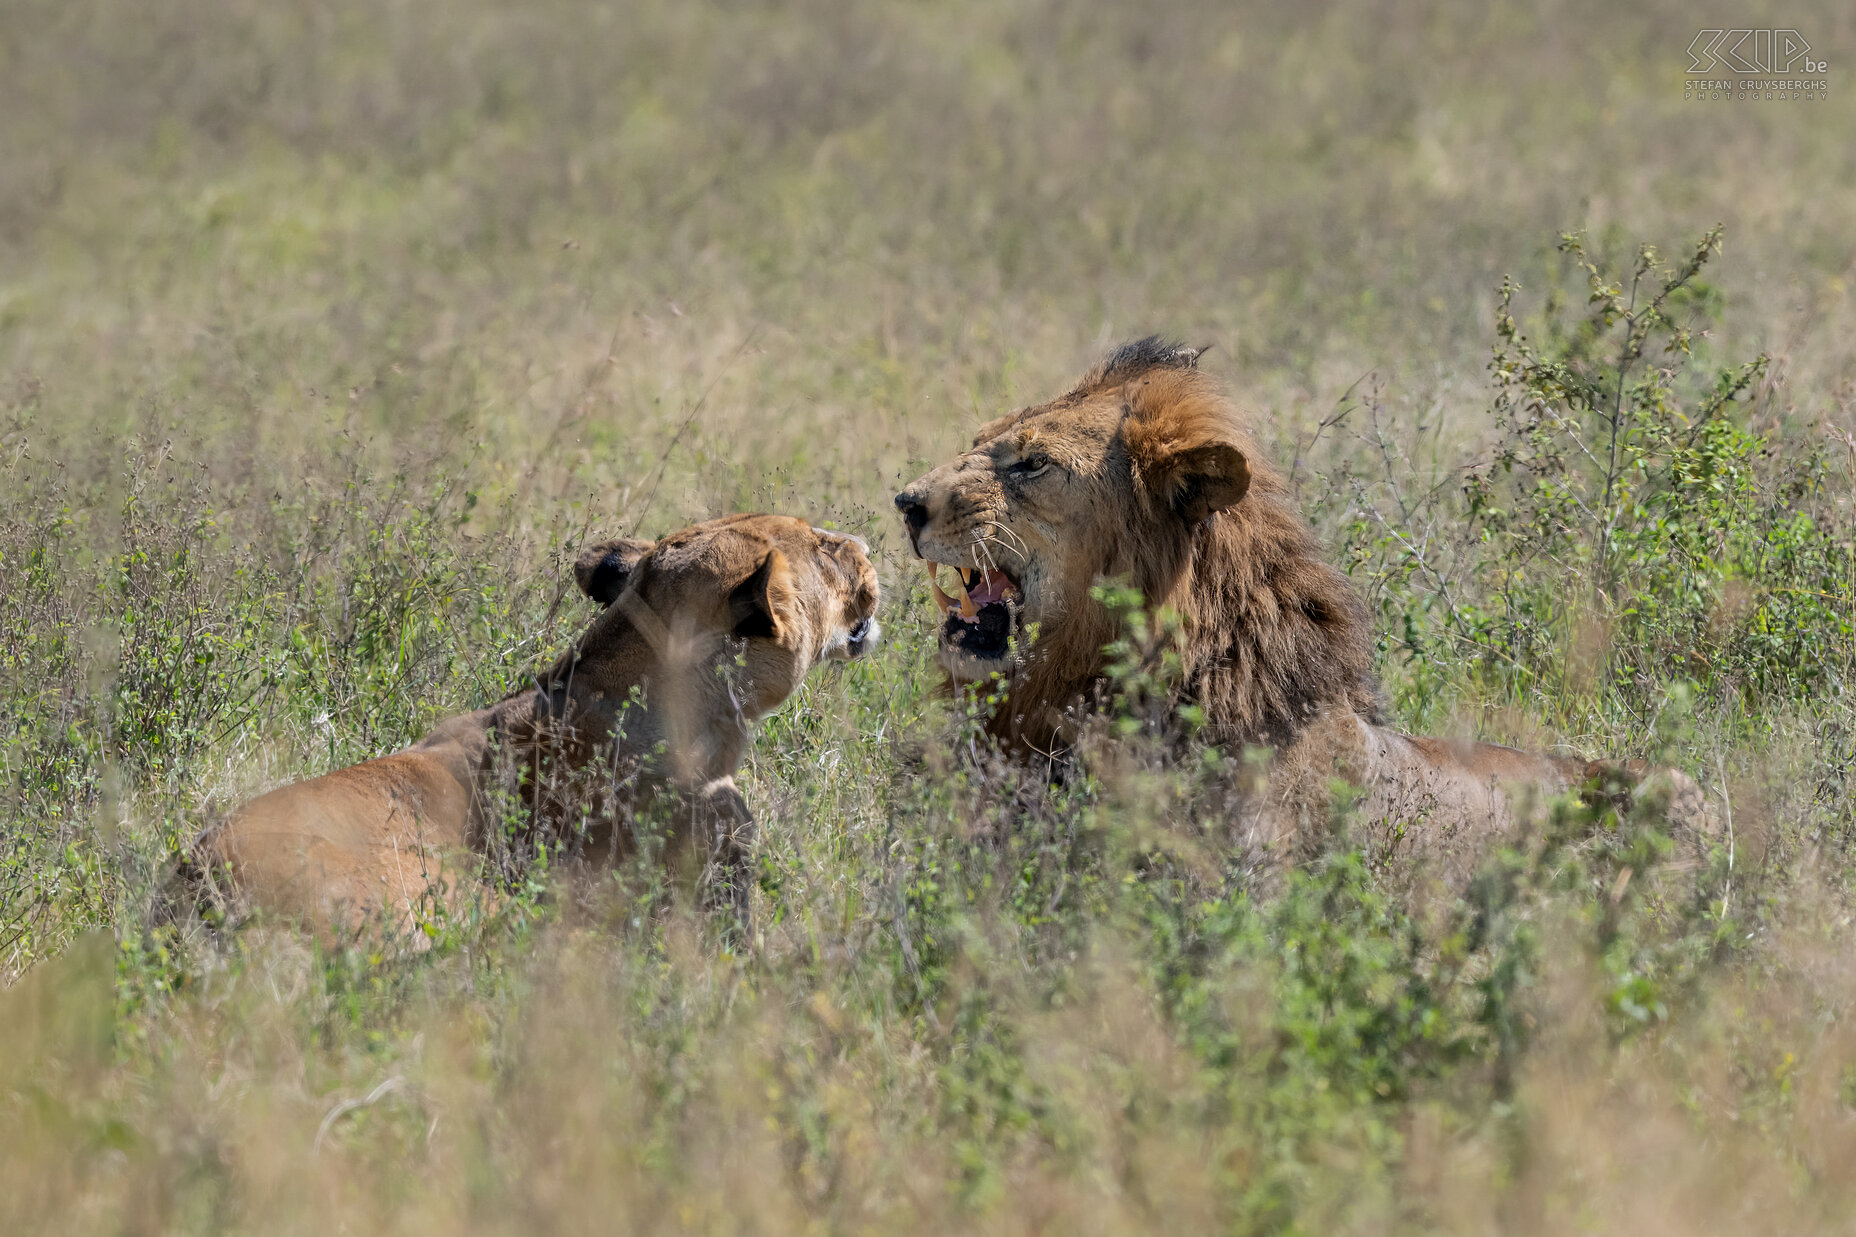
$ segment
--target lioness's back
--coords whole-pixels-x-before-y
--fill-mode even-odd
[[[457,752],[429,748],[403,751],[275,790],[243,806],[201,843],[202,859],[231,877],[244,895],[287,915],[356,926],[373,907],[410,924],[416,909],[429,893],[447,893],[461,867],[465,867],[475,786],[459,777]]]

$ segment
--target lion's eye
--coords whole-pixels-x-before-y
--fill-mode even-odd
[[[1032,455],[1018,461],[1008,467],[1008,471],[1015,479],[1026,480],[1042,475],[1052,466],[1047,457],[1039,455]]]

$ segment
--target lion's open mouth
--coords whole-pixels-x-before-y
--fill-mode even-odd
[[[939,638],[944,647],[956,649],[984,662],[997,662],[1007,657],[1015,625],[1022,607],[1022,593],[1017,583],[1001,569],[962,569],[926,560],[933,598],[945,617]],[[945,568],[954,574],[954,596],[941,587],[941,572]]]

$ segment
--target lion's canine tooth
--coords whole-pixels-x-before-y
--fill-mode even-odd
[[[940,565],[932,560],[924,560],[924,565],[931,587],[933,599],[942,613],[946,613],[952,605],[952,600],[940,587],[938,577]]]
[[[927,568],[934,597],[943,614],[954,607],[954,600],[939,585],[939,571],[945,565],[928,560]],[[976,618],[978,612],[968,593],[968,588],[959,569],[955,568],[955,589],[960,599],[958,610],[962,618],[971,621]]]
[[[961,569],[956,568],[956,582],[961,601],[959,609],[962,618],[971,621],[976,620],[978,616],[978,609],[970,596],[969,585],[965,578],[965,574]]]
[[[953,567],[955,574],[955,588],[960,598],[958,610],[962,618],[968,621],[975,621],[978,616],[978,606],[972,601],[962,570]],[[923,560],[929,578],[934,599],[943,613],[954,607],[954,601],[939,585],[939,570],[946,565],[929,560]]]

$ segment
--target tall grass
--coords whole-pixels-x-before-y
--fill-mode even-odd
[[[1696,17],[1680,5],[1250,7],[1025,3],[352,4],[15,0],[0,13],[0,1035],[0,1220],[8,1231],[1146,1231],[1836,1231],[1851,1223],[1856,1044],[1848,1033],[1856,531],[1851,281],[1850,13],[1752,5],[1732,23],[1797,28],[1832,65],[1828,100],[1695,105],[1680,98]],[[1728,828],[1702,852],[1676,852],[1652,820],[1563,812],[1454,899],[1386,883],[1343,818],[1325,850],[1292,873],[1254,863],[1233,804],[1245,757],[1103,735],[1057,787],[988,761],[930,667],[927,604],[893,529],[888,496],[991,413],[1052,394],[1108,342],[1157,329],[1187,335],[1253,411],[1321,534],[1375,606],[1391,711],[1409,728],[1674,761],[1702,781]],[[873,539],[892,641],[874,660],[818,677],[764,727],[744,780],[762,821],[754,943],[731,952],[709,922],[618,882],[558,876],[414,960],[375,946],[332,952],[277,924],[216,937],[159,925],[166,857],[218,811],[262,789],[387,751],[523,682],[590,617],[566,570],[580,543],[744,508],[798,511]],[[1644,240],[1663,253],[1636,277],[1659,290],[1717,221],[1724,237],[1653,321],[1627,295]]]

